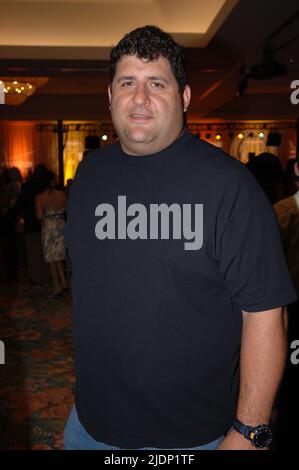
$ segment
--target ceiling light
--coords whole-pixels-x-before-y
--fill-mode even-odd
[[[244,95],[246,88],[247,90],[248,84],[248,80],[247,76],[243,76],[238,85],[237,91],[237,95],[240,97]]]
[[[255,66],[251,67],[249,74],[251,78],[258,80],[264,80],[274,78],[278,76],[285,75],[287,72],[287,68],[285,64],[279,62],[275,59],[273,51],[268,44],[263,51],[263,62]]]
[[[275,146],[279,147],[281,143],[281,133],[277,132],[270,132],[267,137],[267,140],[266,145],[269,146]]]
[[[48,80],[48,78],[44,78],[34,77],[31,78],[21,77],[17,79],[15,78],[4,77],[1,79],[4,84],[4,102],[3,104],[16,106],[21,104],[29,97],[34,94],[37,88],[45,84]]]

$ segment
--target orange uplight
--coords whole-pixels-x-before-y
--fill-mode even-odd
[[[27,173],[28,169],[32,168],[33,164],[33,155],[32,128],[33,124],[30,124],[22,122],[17,123],[11,123],[10,125],[13,129],[13,133],[8,133],[8,138],[6,144],[7,153],[9,157],[9,162],[10,166],[14,166],[18,168],[24,177]]]

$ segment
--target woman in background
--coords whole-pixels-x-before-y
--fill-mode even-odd
[[[66,197],[64,191],[57,189],[55,182],[55,176],[53,172],[48,171],[45,178],[45,190],[36,196],[36,215],[42,222],[42,238],[43,250],[45,261],[49,264],[54,288],[49,297],[56,297],[65,293],[68,288],[64,268],[64,261],[66,257],[63,230],[65,222]]]

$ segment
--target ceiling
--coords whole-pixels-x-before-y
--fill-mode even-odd
[[[207,1],[189,0],[185,1],[179,0],[111,0],[107,1],[99,0],[65,0],[61,1],[49,0],[11,0],[9,1],[0,1],[0,17],[5,19],[1,24],[0,40],[2,45],[17,46],[33,46],[82,47],[101,48],[101,55],[93,58],[105,59],[109,57],[109,48],[118,42],[120,38],[129,31],[141,25],[148,24],[157,24],[162,28],[174,34],[177,40],[187,47],[201,47],[206,45],[239,0],[211,0]]]
[[[192,99],[188,114],[189,120],[295,120],[298,115],[299,107],[290,103],[291,81],[299,79],[299,9],[297,0],[197,0],[65,0],[58,2],[54,0],[0,0],[0,78],[11,77],[47,77],[48,81],[20,106],[0,106],[0,119],[31,120],[110,120],[107,97],[109,51],[127,31],[146,24],[155,24],[172,34],[186,49],[188,78],[192,91]],[[246,90],[242,96],[237,95],[238,85],[251,66],[261,63],[263,50],[267,43],[272,47],[276,60],[287,65],[287,75],[265,80],[248,79]]]

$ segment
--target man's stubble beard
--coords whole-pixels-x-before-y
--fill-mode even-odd
[[[128,141],[133,144],[149,144],[153,142],[157,136],[153,131],[143,131],[139,138],[138,137],[138,132],[136,137],[134,137],[134,131],[131,132],[128,128],[124,133]]]

